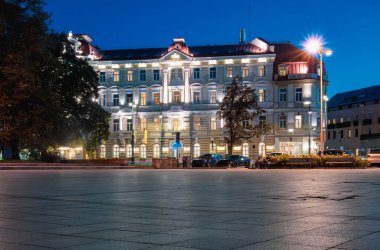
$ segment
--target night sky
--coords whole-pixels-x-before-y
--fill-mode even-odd
[[[174,37],[184,37],[188,46],[200,45],[233,44],[238,42],[239,29],[244,27],[247,31],[248,40],[249,4],[251,8],[251,40],[255,37],[261,37],[269,41],[289,41],[300,47],[305,37],[311,34],[322,34],[327,42],[326,47],[331,48],[335,53],[326,60],[327,70],[330,80],[329,97],[338,92],[379,84],[380,71],[378,63],[380,54],[380,0],[321,0],[317,1],[303,0],[232,0],[189,0],[185,1],[165,0],[125,0],[94,0],[90,1],[66,0],[47,0],[47,9],[52,15],[52,27],[55,31],[62,32],[85,33],[94,39],[93,43],[103,49],[145,48],[154,47],[168,47]]]

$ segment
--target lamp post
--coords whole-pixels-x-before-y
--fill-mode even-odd
[[[329,99],[326,94],[325,96],[324,94],[323,98],[325,106],[324,104],[325,111],[324,109],[325,113],[324,126],[324,136],[325,142],[327,137],[327,135],[326,137],[327,127],[327,121],[328,117],[327,112],[328,108],[327,110],[327,103]]]
[[[323,127],[324,123],[323,106],[323,55],[329,56],[332,55],[332,51],[329,49],[324,48],[324,41],[322,37],[318,36],[312,36],[307,39],[303,44],[306,51],[312,54],[317,54],[319,55],[320,65],[320,115],[320,151],[323,152],[324,150],[324,136]]]
[[[160,158],[162,158],[162,155],[163,151],[162,153],[163,143],[163,115],[161,114],[159,115],[160,121]]]
[[[131,106],[132,118],[131,135],[131,150],[132,148],[131,163],[129,164],[134,165],[135,163],[134,146],[135,146],[134,143],[134,109],[137,105],[133,103],[129,103],[130,108]]]
[[[308,105],[308,153],[310,156],[311,152],[311,113],[312,115],[311,108],[311,102],[309,101],[305,101],[304,104],[307,105]]]

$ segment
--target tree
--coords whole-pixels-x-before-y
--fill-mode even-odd
[[[0,50],[0,140],[3,147],[12,147],[12,158],[17,160],[19,149],[26,149],[39,153],[43,158],[49,148],[55,148],[59,145],[76,142],[86,145],[86,148],[90,153],[94,151],[97,142],[108,137],[110,114],[105,111],[94,101],[98,96],[98,75],[86,61],[76,58],[75,53],[64,34],[59,34],[48,31],[47,26],[48,16],[42,11],[43,1],[37,0],[9,0],[1,3],[8,10],[4,13],[0,12],[4,20],[0,21],[0,26],[5,32],[0,34],[0,47],[4,46],[5,50]],[[29,30],[33,30],[32,35]]]
[[[254,89],[242,82],[241,77],[235,77],[232,81],[231,85],[228,86],[225,97],[220,105],[217,115],[219,119],[223,119],[224,123],[224,128],[227,132],[225,138],[228,143],[228,152],[232,153],[233,145],[240,144],[242,139],[249,139],[253,137],[257,137],[268,132],[270,125],[266,123],[262,123],[254,126],[250,123],[262,114],[266,112],[260,108],[258,104],[258,98]]]

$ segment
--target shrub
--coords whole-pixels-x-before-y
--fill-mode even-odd
[[[354,166],[360,168],[365,168],[370,167],[371,163],[366,159],[362,159],[361,156],[355,156],[354,158],[355,162],[354,160]]]

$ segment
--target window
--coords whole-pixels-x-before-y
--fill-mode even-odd
[[[266,116],[259,116],[259,126],[262,127],[266,124]]]
[[[106,105],[106,95],[102,94],[99,96],[99,104],[100,106],[105,107]]]
[[[217,128],[217,126],[216,117],[212,116],[210,119],[210,129],[212,130],[216,130]]]
[[[172,130],[176,131],[180,130],[180,118],[172,118]]]
[[[248,129],[249,127],[249,120],[243,120],[242,125],[243,129]]]
[[[226,69],[226,77],[228,78],[232,78],[233,76],[233,70],[232,66],[227,66]]]
[[[209,69],[209,78],[211,79],[215,79],[216,77],[216,67],[213,67]]]
[[[155,105],[159,105],[160,103],[160,93],[158,92],[154,93],[153,94],[153,101]]]
[[[193,103],[195,103],[199,104],[200,102],[200,92],[193,92]]]
[[[336,139],[336,131],[333,131],[333,139]]]
[[[119,119],[114,119],[113,122],[113,131],[119,131],[119,127],[120,129],[119,124]]]
[[[114,71],[113,74],[113,80],[114,82],[118,82],[119,80],[119,71]]]
[[[266,100],[266,90],[264,89],[260,89],[259,92],[259,102],[265,102]]]
[[[127,131],[132,131],[132,125],[133,127],[132,119],[127,119]]]
[[[153,80],[155,81],[159,81],[160,79],[160,71],[158,70],[153,70]]]
[[[371,135],[372,133],[372,131],[370,127],[368,130],[368,134]]]
[[[351,133],[351,129],[348,129],[348,138],[351,138],[352,134]]]
[[[159,131],[161,128],[161,118],[157,117],[158,118],[154,118],[153,121],[154,130],[157,131]]]
[[[174,104],[178,104],[181,103],[181,91],[173,91],[173,102]]]
[[[147,128],[146,123],[147,125],[147,119],[145,118],[140,118],[140,125],[141,131],[145,131],[143,130]]]
[[[160,158],[160,148],[159,144],[155,144],[153,147],[153,158]]]
[[[210,91],[209,93],[210,97],[209,95],[210,104],[215,104],[217,103],[216,98],[216,91],[214,90]]]
[[[246,157],[249,157],[249,147],[248,143],[244,143],[242,146],[242,155]]]
[[[126,93],[126,103],[128,106],[130,102],[131,103],[134,104],[133,95],[132,93],[128,93],[127,95]]]
[[[193,79],[199,79],[200,77],[200,68],[194,68],[193,71]]]
[[[113,148],[113,158],[119,158],[119,146],[118,145],[114,145]]]
[[[105,145],[101,145],[100,148],[100,158],[105,159],[106,157],[106,146]]]
[[[193,116],[193,126],[194,130],[200,130],[201,128],[201,120],[199,116]]]
[[[342,129],[340,132],[340,138],[342,139],[344,135],[344,131]]]
[[[140,81],[146,81],[146,70],[140,70]]]
[[[344,118],[342,116],[340,119],[340,123],[343,123],[344,122]]]
[[[302,116],[300,115],[296,115],[295,118],[295,128],[299,129],[302,128]]]
[[[287,90],[286,88],[283,88],[279,89],[279,101],[282,102],[286,102],[287,100]]]
[[[286,129],[287,127],[287,116],[283,115],[281,115],[279,121],[279,125],[280,129]]]
[[[302,102],[302,88],[296,88],[295,91],[295,101],[298,102]]]
[[[247,66],[243,66],[242,69],[242,77],[248,77],[249,75],[249,67]]]
[[[127,154],[126,155],[127,158],[131,158],[132,156],[132,148],[131,144],[128,144],[126,150]]]
[[[178,69],[172,69],[171,72],[171,79],[173,80],[178,79],[182,79],[182,69],[180,68],[176,68]]]
[[[114,94],[113,97],[113,106],[119,106],[119,94]]]
[[[133,81],[133,71],[132,70],[128,70],[127,73],[127,81],[129,82]]]
[[[266,74],[266,69],[264,65],[260,65],[259,68],[259,72],[258,72],[260,77],[267,75]]]
[[[279,71],[279,75],[282,76],[286,76],[286,69],[284,68],[280,68]]]
[[[200,144],[196,143],[195,145],[194,143],[194,158],[201,156],[200,155]]]
[[[357,127],[355,130],[355,137],[358,137],[359,136],[359,132]]]
[[[146,145],[144,144],[143,143],[140,147],[140,158],[142,159],[146,159]]]
[[[141,106],[145,106],[146,104],[146,93],[140,93],[140,104]]]
[[[328,131],[327,135],[327,139],[330,140],[331,135],[330,137],[330,131]]]
[[[105,72],[100,72],[99,75],[99,81],[101,82],[105,82],[106,80],[106,76]]]

